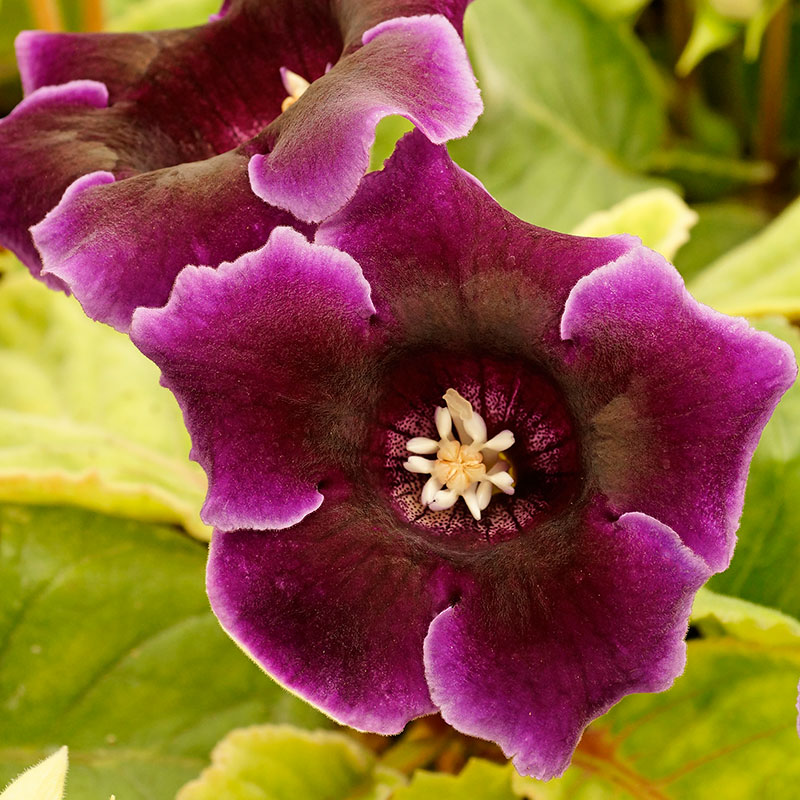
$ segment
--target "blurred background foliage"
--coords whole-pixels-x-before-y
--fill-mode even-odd
[[[418,721],[395,740],[345,731],[270,681],[225,637],[208,609],[202,580],[208,530],[198,520],[205,477],[187,458],[189,445],[174,399],[157,384],[157,371],[120,334],[86,319],[73,300],[41,287],[9,254],[0,254],[0,785],[65,743],[72,752],[68,799],[171,800],[283,799],[534,800],[698,800],[702,798],[794,800],[800,781],[800,753],[795,706],[800,668],[800,505],[800,387],[789,391],[769,424],[753,461],[737,552],[731,567],[700,594],[693,613],[687,671],[666,694],[630,696],[589,728],[565,777],[547,784],[519,777],[492,746],[456,734],[436,718]],[[452,144],[450,152],[510,210],[532,223],[589,236],[631,231],[674,261],[697,298],[727,313],[740,314],[800,350],[800,88],[800,15],[797,2],[776,0],[475,0],[466,17],[466,39],[487,109],[470,137]],[[7,113],[21,97],[12,44],[18,30],[35,27],[57,30],[140,30],[201,24],[218,8],[215,0],[4,0],[0,12],[0,112]],[[372,166],[378,169],[409,123],[392,117],[380,123]]]

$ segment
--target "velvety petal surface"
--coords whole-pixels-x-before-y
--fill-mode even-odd
[[[574,414],[589,422],[583,447],[591,457],[587,467],[587,494],[608,495],[616,513],[642,511],[669,525],[717,571],[728,564],[741,509],[748,465],[762,428],[783,392],[793,382],[797,367],[788,346],[746,324],[699,305],[686,291],[676,270],[630,236],[588,239],[545,231],[523,223],[495,204],[473,178],[453,164],[445,153],[415,132],[405,138],[383,172],[367,176],[350,205],[320,226],[315,241],[337,246],[356,257],[371,285],[379,319],[409,346],[465,351],[487,349],[546,365],[562,386]]]
[[[591,239],[560,234],[524,223],[497,205],[476,179],[452,162],[445,147],[433,145],[416,130],[403,138],[382,172],[366,175],[351,203],[320,226],[315,240],[347,251],[359,262],[373,290],[373,298],[382,323],[407,346],[454,347],[461,350],[490,348],[518,356],[534,356],[537,361],[549,359],[556,368],[563,360],[565,350],[559,334],[559,321],[568,294],[579,278],[614,260],[636,246],[636,240],[626,236]]]
[[[92,132],[84,127],[84,135],[79,142],[74,135],[65,134],[65,130],[82,125],[87,116],[94,118],[98,110],[106,108],[108,97],[106,87],[99,82],[82,80],[40,89],[27,97],[6,117],[0,121],[0,244],[14,251],[36,277],[40,275],[41,263],[28,229],[46,214],[69,183],[90,169],[116,169],[118,155],[113,151],[114,125],[98,125]],[[54,192],[46,186],[52,174],[60,175],[63,182]],[[45,280],[53,288],[65,288],[61,280],[51,276]]]
[[[341,61],[307,90],[303,97],[272,125],[266,136],[275,143],[266,155],[254,155],[249,165],[252,189],[267,202],[290,210],[301,219],[318,222],[338,209],[352,196],[366,170],[376,125],[381,118],[396,113],[407,117],[433,142],[439,143],[468,134],[483,108],[462,42],[452,25],[440,14],[388,20],[364,33],[364,47]]]
[[[15,41],[16,56],[23,89],[26,95],[44,86],[54,86],[80,79],[96,80],[105,84],[113,98],[122,94],[145,74],[149,65],[162,50],[179,45],[189,34],[184,31],[155,31],[143,33],[59,33],[31,30],[20,32]]]
[[[523,550],[509,551],[502,560],[503,568],[486,569],[453,607],[446,609],[432,623],[425,645],[425,666],[432,697],[446,721],[462,732],[497,742],[521,773],[547,779],[563,773],[585,726],[627,693],[664,690],[682,672],[685,659],[685,636],[694,593],[708,577],[708,569],[666,526],[643,514],[629,513],[614,521],[603,509],[594,507],[574,522],[571,541],[564,541],[563,532],[543,527]]]
[[[130,335],[139,348],[162,369],[162,382],[176,395],[193,441],[192,457],[202,465],[209,477],[209,490],[202,517],[206,522],[224,530],[280,528],[295,524],[323,502],[316,484],[330,473],[330,457],[308,441],[315,426],[331,422],[316,415],[341,365],[360,362],[369,318],[373,311],[368,287],[357,264],[348,256],[332,249],[309,244],[301,234],[289,228],[277,228],[263,248],[218,268],[189,267],[180,274],[168,303],[163,309],[137,309]]]
[[[783,393],[793,383],[798,370],[790,347],[767,333],[755,330],[744,319],[728,317],[696,302],[687,292],[678,273],[659,255],[641,246],[611,265],[598,270],[578,282],[567,301],[562,321],[562,335],[574,345],[571,382],[585,397],[585,413],[592,426],[587,441],[599,490],[619,513],[635,510],[651,515],[673,528],[687,545],[706,560],[715,572],[725,568],[732,555],[750,461],[762,430]]]
[[[328,485],[322,507],[289,530],[214,532],[208,564],[207,587],[213,610],[228,633],[273,678],[345,725],[385,734],[398,734],[411,718],[436,711],[430,699],[422,662],[423,642],[432,618],[448,605],[448,568],[427,557],[388,520],[374,513],[371,501],[364,507],[358,499]]]
[[[311,80],[323,74],[328,63],[335,63],[342,51],[342,29],[327,0],[246,0],[217,22],[188,29],[134,33],[51,33],[29,30],[19,35],[16,46],[24,88],[28,92],[45,85],[54,85],[78,79],[93,79],[107,84],[112,104],[123,102],[134,105],[136,116],[189,147],[210,143],[216,152],[228,149],[251,137],[278,115],[285,95],[278,70],[283,65]]]
[[[93,251],[85,270],[136,271],[137,262],[152,244],[152,235],[169,231],[175,238],[162,236],[161,256],[168,254],[177,238],[175,258],[166,258],[163,282],[169,286],[179,270],[197,258],[181,260],[189,250],[207,251],[212,264],[241,255],[233,240],[216,249],[221,229],[253,224],[253,213],[222,225],[207,213],[216,204],[220,219],[243,204],[254,213],[258,204],[246,196],[246,162],[250,153],[195,169],[192,164],[233,150],[261,131],[278,116],[286,93],[279,74],[283,65],[314,79],[341,53],[341,34],[326,1],[302,3],[252,3],[219,23],[186,30],[135,34],[60,34],[24,31],[16,42],[27,99],[8,119],[0,123],[0,196],[9,208],[0,208],[0,243],[14,250],[38,277],[42,264],[27,230],[55,207],[68,187],[79,177],[95,171],[110,171],[121,185],[100,196],[94,209],[85,195],[73,216],[59,225],[62,240],[55,253],[45,252],[52,287],[64,287],[57,275],[64,252]],[[124,179],[170,167],[145,183],[160,186],[148,207],[141,204],[143,185],[123,183]],[[169,211],[158,203],[166,195],[197,196],[198,214],[179,202],[179,214],[164,220]],[[292,216],[261,208],[256,225],[260,229],[293,222]],[[106,102],[76,98],[74,87],[103,84]],[[124,209],[137,208],[137,215],[122,228],[102,226],[118,222],[108,201]],[[125,328],[130,321],[127,308],[113,308],[116,326]],[[145,287],[145,298],[131,297],[134,306],[143,303],[153,282],[135,280],[128,293],[140,283]],[[253,248],[265,242],[245,232],[237,235]],[[107,239],[114,258],[104,258],[96,242]],[[159,305],[167,300],[164,294],[146,299]],[[101,277],[81,275],[90,286]],[[175,223],[182,222],[182,234],[175,236]],[[221,184],[230,185],[220,198],[217,193]],[[80,279],[74,289],[82,300]]]
[[[116,182],[111,172],[93,172],[72,183],[57,206],[32,231],[47,268],[43,275],[69,286],[89,316],[109,324],[122,331],[128,331],[134,310],[139,306],[160,307],[166,302],[177,275],[187,264],[220,264],[263,246],[275,226],[288,224],[310,235],[313,230],[284,211],[268,205],[253,194],[248,182],[246,157],[234,151],[209,159],[146,173]]]
[[[89,315],[127,331],[134,307],[163,305],[176,274],[188,263],[217,264],[263,244],[273,226],[288,225],[311,232],[296,216],[317,220],[341,206],[352,194],[365,169],[376,123],[385,114],[404,113],[437,142],[466,134],[483,108],[456,24],[466,2],[341,4],[333,7],[324,0],[249,2],[232,4],[219,20],[194,29],[137,34],[82,34],[22,33],[16,43],[28,100],[13,117],[0,124],[0,193],[9,208],[0,207],[0,243],[16,251],[37,277],[42,273],[50,286],[72,289]],[[284,67],[313,82],[310,88],[285,114],[280,111],[287,92],[280,78]],[[74,86],[103,86],[106,102],[76,96]],[[115,182],[99,179],[73,186],[76,179],[97,172],[111,172]],[[254,187],[267,202],[257,202],[248,183],[247,162]],[[35,247],[28,230],[54,211],[36,230]],[[405,16],[422,10],[448,14]]]

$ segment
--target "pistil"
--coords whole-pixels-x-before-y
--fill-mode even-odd
[[[475,520],[480,520],[482,511],[487,508],[496,489],[508,495],[514,494],[514,479],[508,471],[508,462],[498,456],[514,444],[514,434],[505,429],[487,441],[487,427],[482,417],[473,410],[471,403],[451,387],[443,397],[447,407],[437,407],[434,418],[439,441],[425,437],[414,437],[408,441],[407,448],[412,454],[403,466],[411,472],[431,475],[421,491],[421,503],[434,511],[449,509],[462,497]],[[425,459],[422,455],[435,455],[436,459]]]

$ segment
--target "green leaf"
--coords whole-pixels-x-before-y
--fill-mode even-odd
[[[338,733],[319,731],[309,732],[286,726],[267,725],[233,731],[214,749],[211,766],[197,779],[186,785],[178,794],[176,800],[356,800],[386,800],[394,788],[402,785],[405,779],[401,774],[380,766],[373,754],[348,736]]]
[[[768,220],[767,215],[762,211],[754,207],[732,203],[711,203],[692,206],[698,215],[698,222],[692,230],[689,240],[676,255],[674,263],[683,276],[688,281],[696,276],[713,262],[763,229]]]
[[[800,318],[800,200],[796,200],[761,233],[713,263],[690,284],[689,289],[700,300],[728,314],[754,316],[770,314],[782,314],[792,318]]]
[[[772,19],[778,11],[788,0],[762,0],[755,4],[756,12],[749,20],[746,27],[744,53],[746,58],[751,61],[755,61],[759,56],[762,40],[767,27]]]
[[[204,769],[211,747],[232,728],[269,721],[317,727],[327,725],[325,717],[269,680],[226,636],[209,609],[204,590],[205,546],[166,527],[96,515],[80,509],[0,506],[0,786],[60,745],[70,747],[69,800],[103,800],[114,792],[120,800],[172,800],[177,789]]]
[[[573,234],[585,236],[605,236],[622,233],[636,234],[645,245],[661,253],[667,260],[672,260],[679,248],[689,240],[690,230],[698,219],[697,213],[688,207],[678,195],[668,189],[656,188],[627,198],[608,210],[594,213],[573,230]]]
[[[587,730],[573,758],[573,764],[563,777],[546,784],[529,779],[516,778],[516,789],[537,800],[706,800],[717,797],[726,800],[752,800],[756,798],[792,799],[800,782],[800,745],[796,725],[797,682],[800,675],[800,646],[768,646],[764,643],[744,642],[727,636],[690,641],[686,672],[667,693],[629,696]]]
[[[197,538],[208,539],[210,531],[198,518],[205,492],[206,480],[201,468],[188,460],[190,443],[173,396],[158,384],[158,369],[134,347],[126,336],[86,318],[75,301],[44,287],[25,272],[10,272],[0,281],[0,501],[75,505],[134,518],[180,524]]]
[[[695,5],[695,14],[691,36],[677,64],[676,71],[679,75],[686,75],[709,54],[725,47],[736,39],[744,29],[745,34],[744,55],[747,60],[754,61],[758,58],[762,39],[769,23],[780,8],[788,0],[699,0]]]
[[[35,27],[31,16],[30,9],[26,0],[3,0],[0,15],[0,106],[4,113],[11,109],[21,98],[21,89],[19,83],[14,46],[14,40],[17,34],[23,29]]]
[[[665,135],[664,101],[653,77],[653,68],[641,44],[625,26],[601,18],[578,0],[477,0],[468,10],[465,27],[466,43],[481,85],[486,111],[467,138],[450,143],[451,153],[460,164],[478,177],[499,202],[518,216],[540,225],[568,231],[593,211],[604,209],[632,194],[658,184],[640,174]]]
[[[710,585],[712,589],[776,608],[795,617],[800,617],[800,584],[797,579],[797,565],[800,561],[800,507],[797,502],[800,491],[800,384],[796,383],[785,395],[765,429],[752,461],[737,546],[732,563],[728,570],[712,578]],[[757,326],[789,342],[800,360],[800,332],[781,318],[758,320]]]
[[[512,786],[512,782],[517,772],[509,765],[500,765],[479,759],[471,759],[458,776],[422,771],[416,772],[409,786],[397,790],[391,800],[516,800],[519,796]]]

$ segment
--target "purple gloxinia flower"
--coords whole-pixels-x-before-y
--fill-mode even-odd
[[[459,33],[466,0],[230,0],[209,24],[194,29],[134,34],[61,34],[25,31],[16,40],[26,98],[0,125],[0,244],[14,250],[33,272],[55,288],[71,288],[89,315],[126,331],[137,305],[164,305],[177,273],[189,263],[219,263],[263,245],[275,225],[291,225],[310,235],[314,223],[336,211],[354,192],[365,171],[377,121],[390,113],[407,116],[435,143],[467,134],[483,107]]]
[[[538,229],[505,212],[439,148],[415,133],[404,139],[383,171],[366,177],[351,204],[319,227],[314,244],[289,228],[276,228],[266,246],[218,268],[187,267],[164,309],[139,309],[133,319],[132,338],[162,369],[164,383],[177,395],[193,438],[193,453],[211,480],[203,518],[215,526],[207,574],[210,601],[225,630],[274,678],[348,726],[388,734],[398,733],[411,718],[437,711],[460,732],[496,741],[521,772],[548,779],[564,770],[585,726],[627,693],[664,690],[683,669],[688,612],[696,589],[731,558],[748,465],[760,432],[797,370],[787,345],[693,301],[673,267],[630,236],[588,239]]]

